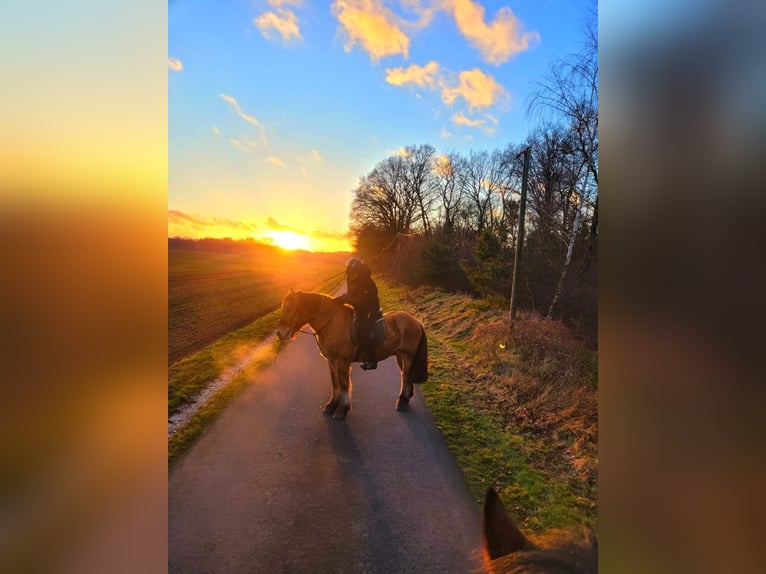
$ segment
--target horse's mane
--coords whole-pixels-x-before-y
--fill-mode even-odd
[[[531,538],[536,542],[529,548],[508,554],[485,562],[490,572],[509,574],[545,573],[556,574],[588,574],[597,572],[598,550],[597,539],[593,533],[582,529],[569,532],[551,531]]]
[[[298,291],[294,293],[298,294],[302,303],[308,311],[313,313],[319,310],[322,300],[330,300],[333,298],[327,294],[316,292],[308,292]]]

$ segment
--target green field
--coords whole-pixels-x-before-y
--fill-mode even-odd
[[[168,251],[168,365],[172,364],[217,340],[232,331],[247,325],[256,319],[276,309],[289,289],[312,290],[332,277],[341,275],[349,255],[344,253],[326,254],[284,251],[266,246],[249,252],[229,254],[173,249]]]

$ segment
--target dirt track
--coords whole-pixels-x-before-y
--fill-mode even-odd
[[[330,393],[329,372],[312,336],[300,335],[281,352],[277,363],[263,371],[171,471],[169,478],[169,572],[174,573],[452,573],[481,572],[481,530],[479,509],[469,496],[459,472],[417,388],[409,412],[397,413],[393,406],[399,391],[399,372],[393,357],[379,364],[377,371],[365,372],[353,365],[353,407],[346,421],[338,422],[320,412]]]

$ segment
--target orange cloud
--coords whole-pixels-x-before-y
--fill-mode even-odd
[[[407,59],[409,50],[409,38],[402,30],[398,22],[398,18],[378,0],[336,0],[332,5],[332,13],[339,21],[342,33],[346,38],[344,49],[348,52],[358,43],[369,55],[373,62],[379,61],[382,57],[400,54]]]
[[[439,70],[439,64],[435,61],[430,61],[424,66],[419,66],[414,64],[405,69],[401,67],[395,68],[390,68],[386,70],[386,81],[390,84],[397,86],[409,84],[414,84],[422,88],[434,88],[436,81],[436,76]]]
[[[524,25],[507,6],[499,9],[494,21],[488,24],[484,19],[484,7],[480,4],[471,0],[447,0],[445,5],[451,12],[460,31],[474,48],[480,52],[486,62],[497,65],[507,61],[512,55],[526,50],[539,44],[540,36],[538,32],[524,32]]]
[[[285,162],[281,159],[275,156],[271,155],[267,157],[266,156],[265,161],[279,167],[285,167]]]
[[[168,210],[168,223],[177,223],[190,224],[197,227],[206,226],[207,224],[205,220],[197,216],[192,215],[176,210]]]
[[[209,237],[229,237],[237,239],[250,237],[259,229],[258,225],[245,221],[216,217],[202,217],[195,214],[190,214],[177,210],[168,210],[168,236],[190,237],[194,238]]]
[[[473,119],[469,118],[462,113],[458,112],[452,116],[452,120],[455,125],[475,128],[479,128],[489,135],[493,135],[499,122],[497,118],[488,114],[485,117],[485,119]]]
[[[273,217],[269,216],[265,221],[266,225],[272,229],[277,230],[298,232],[301,231],[289,225],[283,224],[276,221]]]
[[[176,72],[180,72],[183,68],[183,63],[179,59],[168,57],[168,68]]]
[[[277,13],[273,12],[266,12],[257,18],[253,20],[254,25],[258,28],[263,36],[269,40],[272,36],[272,32],[277,32],[285,41],[296,40],[302,40],[297,17],[291,10],[287,9],[277,8]]]
[[[486,120],[474,120],[467,118],[464,114],[460,113],[453,114],[452,121],[457,125],[472,127],[478,127],[486,124]]]
[[[454,87],[447,86],[447,82],[443,82],[442,93],[442,99],[445,104],[452,105],[458,97],[462,97],[471,109],[478,108],[487,108],[508,98],[508,93],[493,77],[484,73],[478,67],[472,70],[460,71],[458,78],[458,85]]]

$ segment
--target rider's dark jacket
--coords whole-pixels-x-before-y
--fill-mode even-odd
[[[355,280],[347,279],[347,293],[334,298],[334,301],[340,303],[347,303],[353,306],[360,320],[372,321],[372,323],[381,317],[377,286],[371,277],[371,273],[368,267],[363,264],[362,269],[358,276]]]
[[[368,352],[368,356],[373,356],[374,352],[370,339],[364,334],[369,334],[377,320],[382,317],[377,287],[371,276],[371,271],[367,265],[363,264],[356,280],[347,279],[347,292],[334,298],[334,301],[341,304],[346,303],[352,305],[357,315],[359,322],[360,343]]]

